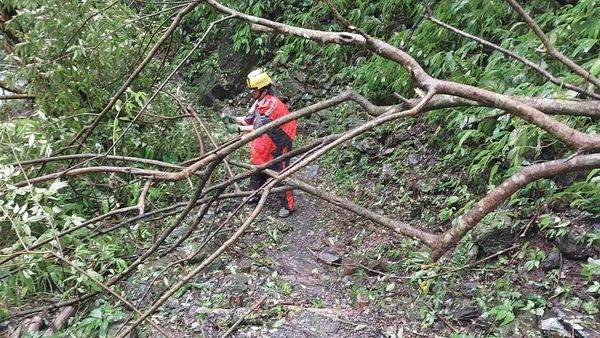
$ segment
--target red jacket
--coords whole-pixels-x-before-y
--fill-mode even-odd
[[[292,120],[276,128],[270,130],[266,133],[253,140],[250,145],[251,151],[251,160],[254,165],[261,165],[279,156],[288,152],[292,149],[292,141],[296,135],[297,124],[296,120]],[[255,130],[278,118],[290,114],[286,105],[278,98],[268,93],[264,97],[256,101],[245,118],[244,125],[252,125]]]

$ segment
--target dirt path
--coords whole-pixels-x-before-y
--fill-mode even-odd
[[[289,218],[281,219],[276,216],[278,207],[274,197],[252,227],[231,250],[214,262],[205,274],[200,276],[178,295],[169,301],[157,315],[167,328],[172,328],[174,337],[220,337],[235,322],[247,312],[251,312],[237,327],[231,337],[328,337],[380,337],[396,335],[400,328],[406,326],[405,311],[415,306],[399,300],[406,285],[396,282],[393,290],[388,287],[395,282],[388,276],[374,273],[368,274],[363,268],[344,270],[339,263],[326,262],[323,258],[348,257],[359,251],[368,252],[370,247],[391,246],[395,237],[362,221],[345,211],[302,192],[295,191],[297,209]],[[264,298],[264,304],[251,311],[252,306]],[[164,258],[168,261],[158,264],[162,266],[179,257]],[[240,217],[250,212],[251,207],[245,207]],[[320,256],[324,249],[330,253],[328,257]],[[195,241],[191,241],[189,250],[194,251]],[[203,234],[195,234],[200,239]],[[384,335],[387,330],[391,335]]]
[[[396,333],[401,321],[394,315],[381,312],[380,305],[370,301],[368,290],[387,285],[388,279],[380,275],[367,276],[360,273],[344,274],[339,264],[329,264],[322,259],[320,254],[325,250],[341,258],[359,239],[365,237],[374,238],[381,234],[374,232],[372,237],[361,225],[354,226],[356,217],[343,210],[304,193],[296,191],[298,210],[286,219],[271,218],[268,214],[275,215],[275,209],[271,204],[265,217],[270,225],[260,225],[259,229],[270,231],[273,240],[273,228],[279,231],[275,243],[262,252],[272,262],[269,271],[265,269],[256,269],[262,272],[258,280],[264,279],[263,287],[275,284],[275,292],[266,292],[271,304],[281,304],[282,315],[272,323],[267,325],[268,330],[256,335],[252,327],[240,328],[235,336],[242,337],[266,336],[272,337],[383,337],[382,332],[388,328]],[[253,240],[258,241],[264,234],[259,232]]]

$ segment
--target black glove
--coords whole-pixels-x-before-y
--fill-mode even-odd
[[[239,125],[236,123],[226,123],[225,126],[227,131],[231,133],[239,133],[240,129]]]

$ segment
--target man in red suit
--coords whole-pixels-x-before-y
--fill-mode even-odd
[[[231,132],[251,132],[289,113],[288,108],[275,94],[271,79],[268,74],[261,69],[257,69],[247,75],[247,85],[255,101],[246,117],[233,117],[229,115],[222,116],[226,123],[226,128]],[[296,135],[297,123],[295,119],[273,129],[250,142],[251,160],[254,165],[260,165],[268,162],[292,150],[292,142]],[[282,205],[278,215],[283,218],[288,217],[294,209],[294,198],[292,190],[276,194]],[[268,175],[259,172],[252,175],[250,181],[250,189],[255,190],[260,188],[268,179]],[[280,172],[289,165],[289,159],[272,165],[270,169]]]

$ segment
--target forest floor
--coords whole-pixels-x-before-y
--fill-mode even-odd
[[[555,337],[600,337],[600,316],[595,310],[598,302],[585,293],[590,284],[581,275],[585,261],[562,259],[560,269],[542,270],[543,259],[549,255],[554,245],[532,226],[525,236],[514,239],[513,249],[491,259],[481,253],[473,255],[468,246],[459,247],[433,266],[422,254],[428,250],[417,241],[402,237],[331,204],[303,192],[295,191],[297,209],[289,218],[277,218],[278,202],[272,195],[267,207],[241,238],[191,283],[165,304],[153,318],[164,327],[170,329],[173,337],[220,337],[234,325],[231,337]],[[131,277],[128,294],[132,301],[146,287],[144,283],[156,270],[197,250],[206,234],[198,232],[183,248],[145,267],[149,273]],[[316,163],[296,176],[310,183],[326,187],[330,178]],[[230,213],[236,205],[223,202],[216,215],[207,215],[217,221]],[[579,222],[571,214],[573,232],[582,234],[591,223]],[[254,207],[246,204],[231,225],[241,224]],[[205,251],[209,254],[229,236],[224,232]],[[373,183],[365,178],[356,184],[368,191]],[[391,209],[406,217],[410,214],[401,204]],[[202,257],[177,272],[184,276]],[[154,299],[169,285],[152,288]],[[378,204],[366,197],[361,204]],[[167,278],[176,280],[178,276],[175,271]],[[594,247],[592,256],[598,257],[598,248]],[[417,181],[416,177],[406,177],[407,181]],[[414,168],[414,172],[424,172],[423,168]],[[386,189],[398,189],[391,184]]]
[[[473,337],[541,337],[539,317],[534,316],[533,311],[542,307],[550,314],[554,296],[543,284],[545,273],[537,268],[527,274],[517,272],[525,259],[515,250],[506,254],[507,258],[493,259],[490,265],[481,264],[437,278],[430,281],[427,276],[442,274],[447,270],[439,269],[434,272],[423,269],[415,252],[425,250],[416,241],[405,239],[333,205],[296,190],[297,209],[289,218],[281,219],[276,216],[278,208],[276,199],[272,196],[266,209],[241,239],[191,284],[167,303],[153,318],[171,331],[172,337],[220,337],[240,319],[231,336],[236,337]],[[502,323],[502,316],[484,318],[485,302],[492,303],[496,294],[513,301],[506,313],[518,313],[517,317]],[[575,296],[583,287],[580,276],[580,262],[565,261],[562,270],[563,278],[562,285],[570,285]],[[320,179],[318,166],[310,169],[312,178],[303,177],[314,184]],[[248,204],[239,216],[237,224],[253,209]],[[163,266],[169,261],[181,258],[166,256],[157,266]],[[223,205],[223,216],[232,210],[231,206]],[[531,299],[531,303],[520,303],[522,298]],[[584,325],[590,330],[598,323]]]

